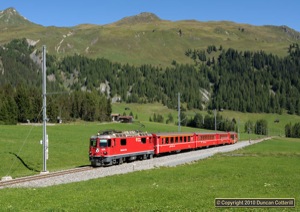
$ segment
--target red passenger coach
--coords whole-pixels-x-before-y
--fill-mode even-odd
[[[161,133],[153,134],[154,144],[154,151],[155,155],[161,154],[164,153],[179,152],[182,150],[191,149],[195,148],[195,146],[194,133],[181,133],[177,132],[179,133]]]
[[[115,132],[117,131],[106,131],[90,138],[90,145],[89,156],[92,166],[104,166],[109,165],[120,164],[126,161],[133,161],[137,159],[145,159],[152,158],[154,153],[152,139],[152,134],[135,131]]]
[[[197,148],[207,147],[214,146],[229,144],[232,144],[237,142],[237,133],[233,132],[219,132],[217,133],[195,133],[196,147]]]
[[[228,144],[232,144],[237,142],[237,134],[234,132],[220,132],[218,133],[161,133],[153,134],[154,146],[154,154],[156,155],[164,153],[179,152],[183,150],[203,148],[204,147],[208,147]]]

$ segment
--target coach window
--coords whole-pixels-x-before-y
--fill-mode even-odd
[[[189,135],[188,138],[188,142],[190,142],[191,137]]]
[[[184,138],[184,142],[186,142],[187,138],[186,140],[186,135]]]
[[[181,138],[183,137],[180,137],[180,141],[181,143],[183,139]]]
[[[162,142],[160,143],[164,144],[165,140],[165,138],[161,138],[161,139]]]
[[[121,139],[120,142],[121,146],[125,146],[126,144],[126,139]]]
[[[141,141],[144,145],[146,142],[146,137],[142,138],[141,137]]]
[[[166,144],[170,143],[169,142],[169,138],[167,136],[166,140]]]
[[[171,137],[171,143],[174,143],[174,137]]]
[[[176,137],[175,140],[176,143],[178,143],[178,137]]]

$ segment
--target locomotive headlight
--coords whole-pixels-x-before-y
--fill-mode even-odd
[[[104,154],[105,155],[108,153],[105,151]]]
[[[99,151],[98,147],[96,150],[96,153],[100,152]]]

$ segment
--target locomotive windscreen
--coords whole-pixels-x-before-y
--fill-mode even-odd
[[[102,140],[101,138],[100,143],[100,147],[107,147],[107,140]]]

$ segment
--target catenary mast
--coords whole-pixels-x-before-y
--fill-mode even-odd
[[[43,95],[42,93],[43,99],[43,138],[42,142],[43,146],[43,169],[42,173],[46,173],[48,172],[47,169],[46,161],[48,158],[48,138],[46,130],[47,115],[46,114],[46,47],[47,46],[43,45],[43,55],[42,64],[42,68],[43,84],[42,89]]]

